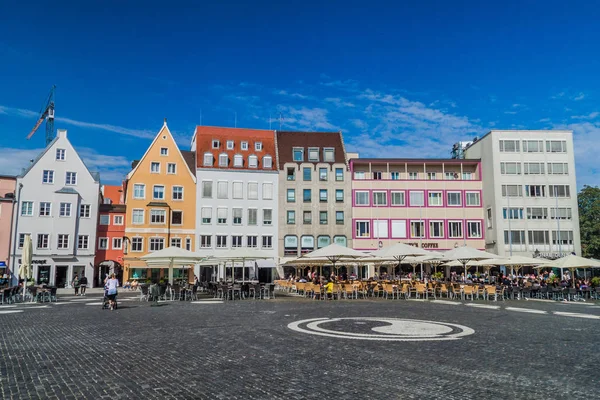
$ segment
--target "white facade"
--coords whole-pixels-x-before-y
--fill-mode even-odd
[[[197,206],[196,219],[197,251],[202,255],[219,257],[219,252],[236,247],[255,247],[272,255],[276,261],[278,254],[278,181],[279,175],[277,170],[256,172],[243,170],[238,171],[201,168],[197,170]],[[224,269],[220,268],[218,278],[225,279]]]
[[[581,254],[577,192],[572,131],[554,130],[532,131],[512,130],[492,131],[466,149],[464,158],[481,159],[482,166],[483,195],[486,235],[486,249],[501,256],[518,255],[555,258],[572,253]]]
[[[18,272],[24,234],[31,234],[33,249],[33,277],[36,283],[45,283],[50,285],[69,286],[75,274],[85,273],[89,285],[93,283],[94,261],[99,203],[100,184],[99,177],[89,171],[67,138],[67,130],[58,130],[56,138],[48,145],[44,151],[17,180],[17,187],[22,187],[15,211],[13,230],[16,234],[16,251],[11,258],[12,271]]]

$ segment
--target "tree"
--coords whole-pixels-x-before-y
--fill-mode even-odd
[[[578,204],[582,252],[584,257],[590,257],[600,259],[600,188],[596,186],[594,187],[585,185],[578,195]]]

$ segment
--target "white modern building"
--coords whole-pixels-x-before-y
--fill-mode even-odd
[[[93,280],[93,271],[99,203],[100,184],[99,175],[89,171],[67,138],[67,131],[58,129],[56,137],[46,148],[17,179],[18,197],[14,220],[15,247],[11,257],[11,269],[17,272],[20,264],[23,243],[26,234],[31,234],[33,249],[33,274],[36,284],[56,285],[60,287],[69,286],[75,274],[85,273],[90,284]]]
[[[538,256],[548,258],[556,258],[572,253],[581,254],[577,192],[572,131],[562,130],[493,130],[464,149],[464,157],[468,159],[481,159],[485,221],[486,250],[505,256],[511,255]]]
[[[239,247],[256,248],[273,255],[273,260],[277,261],[278,251],[278,172],[274,131],[263,130],[198,126],[191,145],[196,151],[197,204],[196,217],[197,250],[201,255],[217,257],[228,249]],[[196,271],[203,280],[224,279],[226,275],[231,277],[231,271],[227,271],[216,263],[214,268],[204,268]],[[259,276],[259,269],[248,267],[244,271],[240,268],[234,272],[240,277]],[[265,273],[271,272],[269,268],[264,268]]]

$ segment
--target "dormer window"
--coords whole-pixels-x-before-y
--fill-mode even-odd
[[[263,169],[271,169],[272,167],[272,157],[268,155],[264,157],[263,158]]]
[[[319,148],[309,148],[308,151],[308,160],[312,162],[319,162]]]
[[[234,148],[234,141],[230,140],[229,139],[226,143],[226,146],[227,150],[233,150]]]
[[[220,141],[218,140],[212,140],[212,148],[214,149],[218,149],[220,146]]]
[[[241,144],[241,150],[246,151],[248,150],[248,142],[246,141],[242,141]]]
[[[220,154],[219,157],[219,167],[227,167],[228,165],[228,155],[226,154]]]
[[[234,167],[243,167],[243,159],[242,155],[236,154],[234,157]]]
[[[257,168],[258,164],[258,159],[256,155],[251,155],[248,160],[249,164],[249,168]]]
[[[293,161],[298,162],[303,162],[304,160],[304,149],[302,148],[293,148]]]
[[[335,150],[332,148],[326,148],[323,150],[324,156],[324,162],[335,162]]]
[[[164,147],[160,149],[160,155],[163,156],[168,156],[168,148],[167,148]]]
[[[263,142],[256,142],[255,145],[255,151],[262,151],[263,148],[262,143]]]
[[[205,166],[209,166],[209,167],[213,165],[213,155],[210,153],[205,153],[204,156],[203,165]]]

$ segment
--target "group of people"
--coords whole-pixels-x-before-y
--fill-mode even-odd
[[[82,273],[80,277],[78,274],[75,274],[73,279],[71,283],[72,287],[74,288],[75,296],[85,296],[88,282],[87,277]]]

